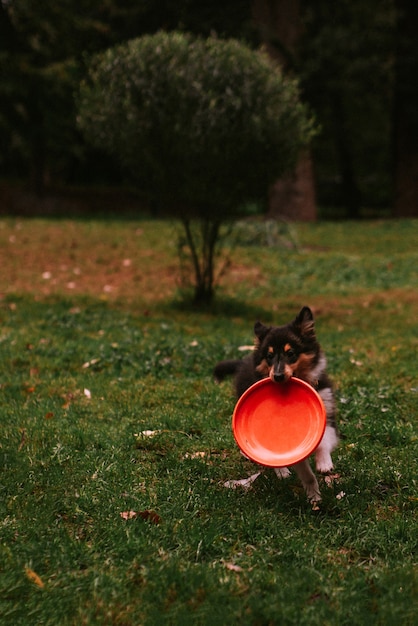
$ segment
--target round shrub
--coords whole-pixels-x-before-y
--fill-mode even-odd
[[[159,33],[130,41],[96,56],[90,61],[87,78],[81,86],[79,101],[79,125],[93,144],[117,156],[132,175],[137,186],[169,211],[179,216],[188,216],[225,218],[240,212],[246,204],[265,199],[270,184],[294,164],[301,148],[309,142],[315,127],[305,107],[300,101],[297,82],[284,77],[263,52],[255,52],[237,41],[213,38],[203,39],[177,32]]]

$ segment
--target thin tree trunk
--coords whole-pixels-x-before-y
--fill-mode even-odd
[[[182,221],[186,236],[186,240],[191,253],[193,269],[195,274],[196,285],[200,285],[202,282],[202,273],[199,260],[198,253],[195,243],[191,228],[190,219],[183,219]]]
[[[346,218],[355,220],[360,217],[361,194],[356,182],[355,178],[352,155],[350,148],[348,135],[346,129],[344,105],[341,93],[335,91],[332,102],[334,117],[334,135],[336,146],[336,150],[339,160],[339,168],[342,180],[342,185],[343,201],[346,211]]]
[[[418,217],[418,49],[418,2],[414,0],[396,0],[398,15],[395,89],[393,130],[394,134],[394,186],[395,190],[394,207],[394,216],[399,217]]]
[[[297,65],[298,43],[303,31],[302,23],[300,17],[300,0],[254,0],[252,7],[254,21],[257,27],[262,41],[271,57],[278,61],[285,72],[291,73],[295,71]],[[301,155],[298,163],[293,171],[276,182],[270,189],[268,215],[271,219],[278,216],[296,220],[314,221],[317,215],[314,178],[311,154],[308,149]]]
[[[221,220],[215,220],[209,219],[198,220],[196,226],[199,230],[194,232],[191,220],[184,218],[182,222],[185,232],[187,245],[190,250],[194,275],[194,302],[197,304],[208,304],[212,301],[214,293],[215,271],[215,265],[216,247],[218,240]]]

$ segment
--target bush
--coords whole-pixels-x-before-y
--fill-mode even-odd
[[[130,41],[94,57],[89,65],[88,76],[81,86],[79,101],[79,124],[92,143],[119,157],[121,162],[130,172],[138,186],[154,201],[190,225],[191,218],[220,222],[242,212],[249,202],[263,202],[271,183],[294,164],[300,150],[310,139],[313,133],[313,123],[304,105],[300,103],[297,82],[283,77],[265,54],[253,51],[234,40],[202,39],[175,32],[167,34],[162,32]],[[220,230],[210,229],[212,238]]]

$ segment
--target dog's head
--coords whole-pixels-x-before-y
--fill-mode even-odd
[[[269,377],[275,382],[283,382],[289,380],[293,375],[306,380],[310,379],[309,373],[317,362],[319,355],[319,344],[317,343],[314,325],[314,319],[311,309],[305,306],[291,323],[278,327],[268,327],[257,321],[254,327],[256,339],[256,346],[254,355],[256,370],[265,377]]]

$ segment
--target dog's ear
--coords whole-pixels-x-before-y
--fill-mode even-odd
[[[309,307],[304,306],[296,317],[294,321],[294,325],[298,327],[302,335],[309,336],[315,336],[314,319],[313,313]]]
[[[272,328],[266,326],[259,321],[257,321],[254,326],[254,331],[255,335],[260,342],[264,339],[270,330]]]

